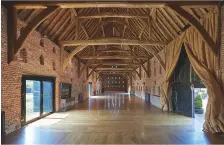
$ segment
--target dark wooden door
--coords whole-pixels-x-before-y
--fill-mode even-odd
[[[190,117],[194,117],[194,103],[191,87],[190,76],[191,72],[190,63],[185,50],[186,49],[182,48],[181,53],[179,58],[178,63],[175,69],[173,78],[172,95],[172,104],[174,112],[176,112],[184,115]]]

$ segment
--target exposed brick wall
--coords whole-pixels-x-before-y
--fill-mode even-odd
[[[104,91],[119,91],[126,92],[127,90],[127,80],[124,76],[120,75],[105,75],[103,78],[103,83],[102,81]]]
[[[61,52],[59,47],[47,38],[42,38],[40,34],[36,31],[32,32],[24,43],[22,51],[18,53],[16,57],[16,61],[14,61],[9,64],[7,62],[7,11],[2,5],[1,14],[1,32],[1,55],[2,83],[1,87],[2,91],[2,101],[1,103],[2,107],[2,111],[5,111],[5,121],[6,133],[9,133],[21,127],[21,81],[22,75],[33,75],[48,76],[55,77],[56,79],[55,97],[56,111],[59,110],[60,102],[60,82],[72,83],[72,97],[77,97],[78,93],[83,93],[86,95],[83,97],[87,98],[88,94],[88,81],[93,81],[86,79],[85,71],[80,78],[77,76],[77,68],[76,59],[73,59],[69,65],[66,69],[64,73],[61,72],[61,59],[60,61]],[[18,26],[17,34],[20,35],[20,29],[26,26],[26,24],[18,20]],[[42,55],[44,59],[44,65],[40,65],[40,56]],[[43,41],[44,47],[40,46],[40,42],[41,38]]]
[[[150,59],[150,77],[148,78],[143,68],[141,68],[141,77],[142,75],[141,81],[137,75],[135,76],[135,80],[133,77],[132,86],[132,90],[135,90],[135,95],[143,99],[145,99],[145,93],[149,93],[150,95],[158,97],[160,96],[161,86],[160,86],[164,79],[164,70],[156,59],[154,57]],[[164,51],[161,51],[159,54],[163,60],[164,62],[165,58],[165,54]],[[146,68],[148,67],[146,62],[145,64],[144,64]],[[138,71],[139,73],[139,68]]]

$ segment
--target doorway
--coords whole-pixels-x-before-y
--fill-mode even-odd
[[[22,119],[21,121],[23,125],[27,124],[45,116],[53,112],[55,108],[54,104],[55,96],[54,92],[55,84],[55,78],[38,76],[23,76],[22,79]]]
[[[205,116],[204,116],[207,104],[208,95],[207,94],[207,89],[199,77],[195,72],[192,67],[189,60],[185,49],[182,45],[181,51],[178,62],[174,71],[172,85],[172,96],[171,96],[173,111],[182,115],[195,118],[201,122],[203,122]]]
[[[195,110],[195,119],[198,121],[199,125],[203,123],[205,120],[205,115],[208,99],[208,94],[207,89],[201,80],[193,70],[192,71],[191,76],[191,80],[194,85],[193,94],[194,98]]]
[[[191,69],[190,62],[186,53],[184,46],[182,46],[181,51],[178,62],[175,69],[173,76],[172,93],[172,105],[174,112],[190,117],[194,117],[194,101],[192,93],[193,93],[191,87],[191,78],[190,80]]]
[[[89,97],[93,96],[92,95],[92,83],[89,83],[88,85]]]

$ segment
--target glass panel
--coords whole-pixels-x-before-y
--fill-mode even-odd
[[[28,80],[26,80],[26,121],[29,121],[40,116],[40,81]]]
[[[93,96],[92,95],[92,84],[89,84],[89,97]]]
[[[43,81],[43,114],[50,113],[48,112],[53,112],[53,83],[51,82]]]

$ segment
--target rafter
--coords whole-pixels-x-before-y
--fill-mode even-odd
[[[131,26],[126,22],[128,19],[126,21],[114,19],[109,19],[105,21],[103,21],[101,22],[101,26],[104,26],[109,24],[110,23],[116,23],[124,25],[125,30],[128,29],[129,29],[131,33],[135,36],[137,35],[132,31],[132,30]]]
[[[80,24],[82,29],[85,34],[87,38],[88,40],[89,38],[89,36],[84,26],[82,25],[84,24]]]
[[[105,34],[104,27],[105,26],[101,25],[102,33],[104,38],[106,35]],[[101,13],[100,10],[99,6],[97,9],[98,13]],[[100,23],[102,23],[103,22],[101,18],[100,19]]]
[[[58,33],[62,31],[63,34],[64,32],[62,29],[66,27],[66,28],[69,27],[70,27],[71,23],[69,23],[70,20],[70,22],[74,20],[70,19],[66,18],[68,19],[64,19],[66,20],[62,22],[62,23],[57,30],[52,36],[52,40],[54,40],[58,35]]]
[[[76,22],[75,26],[76,24],[75,36],[75,40],[78,40],[79,32],[80,21],[78,17],[77,18],[75,22]],[[83,27],[82,26],[82,28],[83,28]],[[86,31],[85,30],[85,32],[86,32]]]
[[[152,19],[150,15],[150,11],[148,9],[148,15],[149,15],[147,20],[148,26],[148,40],[151,40],[152,35],[151,37],[152,33],[152,23],[151,19]]]

